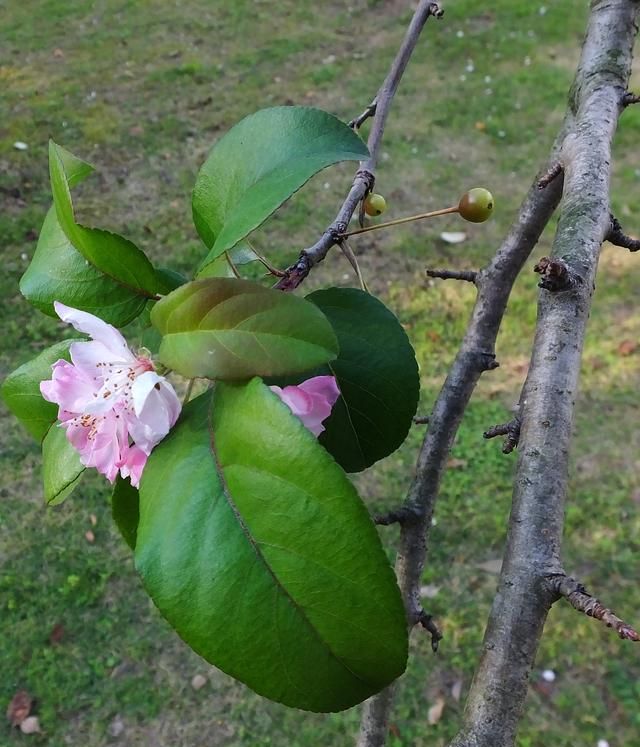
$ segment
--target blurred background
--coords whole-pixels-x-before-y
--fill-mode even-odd
[[[19,295],[18,281],[30,261],[50,198],[46,149],[49,136],[96,167],[96,173],[75,192],[79,221],[123,233],[156,261],[189,275],[205,253],[190,220],[190,189],[210,146],[240,118],[260,108],[285,104],[317,105],[348,121],[369,103],[383,79],[414,7],[407,1],[236,0],[232,2],[6,0],[0,3],[0,259],[1,378],[63,335],[62,325],[31,308]],[[21,688],[33,696],[42,733],[27,736],[1,722],[0,744],[154,747],[353,745],[360,709],[329,715],[306,714],[265,701],[201,660],[172,633],[141,588],[128,550],[111,522],[107,486],[97,475],[85,481],[64,505],[47,510],[42,503],[39,449],[2,405],[0,409],[0,703],[4,709]],[[421,412],[427,415],[461,339],[475,291],[463,283],[426,280],[426,267],[478,268],[489,260],[515,217],[519,202],[545,159],[562,117],[587,18],[587,0],[450,1],[442,22],[429,21],[397,95],[384,139],[376,187],[388,200],[387,219],[451,205],[470,187],[486,186],[498,205],[489,224],[471,225],[451,216],[370,234],[352,241],[367,283],[398,315],[416,347],[423,385]],[[508,419],[525,377],[535,321],[537,290],[532,258],[518,282],[496,347],[500,368],[482,378],[457,439],[436,512],[424,578],[424,604],[442,626],[445,638],[434,656],[427,636],[415,631],[409,669],[399,686],[389,745],[443,747],[456,731],[497,580],[508,512],[515,455],[503,456],[498,442],[481,439],[485,428]],[[640,371],[640,258],[605,244],[585,350],[566,521],[565,566],[632,624],[640,622],[640,427]],[[532,681],[518,743],[522,747],[627,746],[638,743],[640,672],[637,650],[589,619],[560,604],[551,611]],[[320,173],[253,236],[256,247],[276,265],[285,267],[329,225],[350,184],[355,166],[349,163]],[[615,150],[612,209],[630,233],[640,231],[640,106],[622,115]],[[400,451],[355,479],[372,512],[395,506],[407,490],[423,427],[417,425]],[[334,251],[304,286],[358,285],[345,257]],[[391,559],[398,528],[382,528]],[[554,230],[551,224],[535,255],[548,254]],[[463,243],[446,244],[441,232],[465,232]],[[635,65],[635,91],[640,89],[640,66]],[[125,333],[135,343],[136,328]]]

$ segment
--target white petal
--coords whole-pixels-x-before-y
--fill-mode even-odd
[[[101,343],[120,359],[128,359],[131,354],[124,338],[119,331],[96,316],[73,308],[56,301],[53,306],[60,319],[70,324],[77,330],[89,335],[95,340]]]
[[[172,387],[165,379],[154,372],[149,371],[137,377],[133,384],[132,395],[135,417],[129,418],[129,431],[137,446],[148,454],[159,441],[166,436],[180,413],[180,403]]]

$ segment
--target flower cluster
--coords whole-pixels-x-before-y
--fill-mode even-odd
[[[52,379],[40,382],[40,390],[45,399],[58,405],[58,418],[69,441],[78,452],[83,466],[95,468],[113,483],[118,473],[123,477],[129,477],[133,486],[138,487],[144,466],[152,450],[168,433],[177,420],[182,407],[171,384],[156,372],[150,358],[134,354],[119,331],[96,316],[55,302],[54,307],[59,317],[77,330],[90,336],[92,340],[72,343],[69,350],[71,361],[59,360],[52,365]],[[328,417],[340,393],[334,376],[319,376],[307,380],[298,386],[270,387],[316,437],[324,431],[322,422]]]
[[[83,465],[95,468],[112,483],[119,472],[124,477],[130,477],[132,485],[137,487],[147,459],[152,450],[167,434],[179,416],[181,408],[177,395],[169,382],[155,372],[153,364],[148,357],[133,355],[121,333],[97,317],[56,302],[54,306],[59,317],[79,331],[92,336],[91,341],[73,343],[70,347],[71,363],[61,359],[52,366],[52,379],[41,382],[40,387],[43,397],[59,406],[58,418],[70,442],[79,453]]]

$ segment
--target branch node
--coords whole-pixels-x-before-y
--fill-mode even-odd
[[[353,129],[359,129],[366,120],[375,116],[377,105],[377,99],[373,98],[375,99],[366,107],[362,113],[353,119],[349,121],[348,126]]]
[[[491,439],[500,436],[506,436],[502,449],[504,454],[509,454],[518,446],[521,428],[521,419],[517,416],[507,423],[494,425],[482,434],[484,439]]]
[[[640,103],[640,95],[628,91],[624,93],[622,100],[622,106],[625,108],[630,105]]]
[[[388,526],[392,524],[397,523],[404,527],[412,525],[418,522],[422,516],[422,512],[418,507],[411,505],[405,505],[381,515],[375,515],[373,518],[374,524],[382,526]]]
[[[611,215],[611,227],[609,232],[606,237],[607,240],[614,245],[629,249],[630,252],[640,251],[640,239],[633,238],[624,233],[620,223],[612,213]]]
[[[427,269],[426,273],[428,277],[443,279],[453,279],[476,283],[478,273],[476,271],[466,270],[459,270],[436,269]]]
[[[429,614],[423,609],[421,608],[418,614],[417,621],[424,629],[428,631],[431,636],[431,647],[433,652],[436,653],[439,646],[439,642],[443,639],[443,635],[436,623],[433,616]]]
[[[547,186],[563,172],[563,166],[561,162],[555,161],[551,166],[540,178],[538,181],[537,186],[539,190],[545,189]]]
[[[416,425],[424,425],[428,424],[430,420],[430,416],[419,416],[417,415],[413,417],[413,423]]]
[[[475,354],[479,357],[480,369],[483,371],[489,371],[497,369],[500,365],[496,358],[495,353],[481,351]]]
[[[547,257],[542,257],[534,267],[534,272],[539,273],[541,276],[539,287],[552,292],[568,291],[582,281],[578,276],[573,274],[565,261],[559,258]]]
[[[578,611],[602,622],[608,627],[613,628],[622,640],[640,641],[640,634],[632,627],[607,608],[596,598],[587,592],[584,586],[576,580],[564,574],[556,574],[549,578],[552,590],[565,599]]]

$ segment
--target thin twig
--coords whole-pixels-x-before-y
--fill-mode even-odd
[[[403,525],[414,523],[420,518],[419,514],[413,507],[407,506],[403,506],[397,509],[392,510],[384,514],[374,516],[373,520],[376,525],[387,526],[397,523]]]
[[[512,452],[518,445],[520,436],[521,426],[521,418],[517,416],[507,423],[501,424],[493,426],[483,433],[483,438],[490,439],[500,436],[506,436],[502,449],[503,453],[508,454]]]
[[[606,238],[611,243],[617,246],[629,249],[630,252],[640,251],[640,239],[636,239],[625,234],[618,220],[611,214],[611,228]]]
[[[588,593],[583,585],[570,577],[562,574],[550,576],[550,583],[553,589],[560,596],[564,598],[578,611],[602,622],[608,627],[613,628],[622,640],[640,641],[640,636],[636,630],[616,615],[608,608],[603,605],[599,600]]]
[[[640,103],[640,95],[635,94],[631,92],[626,92],[623,97],[622,103],[623,107],[627,107],[627,106],[635,104]]]
[[[538,188],[543,189],[547,187],[550,183],[562,173],[563,167],[560,161],[556,161],[538,181]]]
[[[353,129],[359,129],[366,120],[374,116],[376,112],[377,101],[374,97],[374,99],[364,110],[359,116],[351,120],[347,125]]]
[[[417,416],[417,415],[413,417],[413,423],[417,425],[424,425],[428,424],[430,420],[430,416]]]
[[[434,278],[445,279],[452,279],[470,282],[475,284],[478,276],[477,271],[465,270],[428,269],[426,272],[427,276]]]
[[[420,612],[418,619],[418,623],[430,633],[431,637],[431,646],[433,653],[437,652],[439,646],[439,642],[443,639],[443,635],[436,623],[433,616],[429,614],[423,609]]]
[[[375,180],[375,173],[387,117],[394,97],[405,69],[416,46],[425,23],[430,16],[441,17],[443,12],[437,3],[420,0],[401,45],[387,76],[376,97],[376,110],[368,140],[369,158],[361,163],[348,194],[335,219],[315,244],[302,251],[297,261],[285,271],[285,276],[274,286],[280,290],[291,291],[301,284],[315,265],[322,261],[332,247],[339,242],[360,202],[372,188]]]

